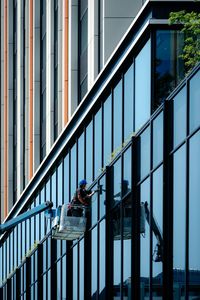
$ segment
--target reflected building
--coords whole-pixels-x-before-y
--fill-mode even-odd
[[[191,73],[185,76],[184,63],[180,57],[184,43],[184,37],[179,26],[168,26],[169,13],[174,10],[200,11],[199,2],[175,0],[123,1],[117,0],[77,1],[73,0],[11,1],[3,0],[0,5],[1,17],[1,128],[1,199],[1,224],[51,199],[55,208],[71,201],[80,180],[86,177],[90,190],[99,190],[93,196],[85,234],[73,241],[56,240],[52,238],[51,226],[43,212],[17,225],[0,236],[0,299],[9,300],[13,299],[122,300],[170,299],[179,300],[200,299],[200,240],[198,234],[200,226],[200,183],[200,65],[196,66]]]

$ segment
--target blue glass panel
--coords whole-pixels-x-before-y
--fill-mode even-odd
[[[78,182],[84,178],[84,150],[85,152],[84,147],[84,133],[79,137],[78,142]]]
[[[52,270],[48,271],[47,276],[48,280],[47,285],[48,296],[47,297],[48,300],[51,300],[51,271]]]
[[[46,273],[43,277],[43,288],[44,286],[43,291],[43,299],[46,300],[47,298],[47,278]]]
[[[47,268],[47,241],[46,239],[43,243],[43,272],[45,272]]]
[[[28,238],[28,242],[27,244],[29,245],[29,249],[33,244],[34,246],[34,242],[36,238],[35,233],[36,235],[35,226],[35,218],[37,217],[33,217],[29,220],[27,221],[31,223],[30,230],[30,242]],[[34,200],[31,205],[31,209],[35,207],[35,200]],[[27,227],[27,224],[26,225]]]
[[[113,96],[113,127],[114,125],[113,132],[113,151],[116,152],[119,150],[117,149],[122,147],[122,80],[120,80],[120,81],[114,89]]]
[[[132,158],[131,147],[129,147],[124,154],[123,159],[123,173],[122,190],[122,194],[123,196],[130,192],[131,190],[131,174]]]
[[[123,205],[123,294],[124,298],[128,295],[129,295],[131,299],[131,279],[130,281],[131,275],[131,235],[132,217],[131,219],[132,214],[131,210],[132,204],[132,199],[130,195],[124,204]]]
[[[156,33],[156,50],[155,48],[156,56],[156,61],[155,84],[155,88],[154,109],[156,109],[167,97],[174,89],[184,77],[184,64],[181,56],[184,43],[184,34],[179,31],[175,30],[157,30]]]
[[[95,116],[94,121],[94,136],[95,146],[94,150],[95,154],[94,159],[94,169],[95,179],[102,171],[102,133],[102,110],[101,108]]]
[[[174,99],[173,105],[174,113],[174,147],[175,147],[182,142],[186,135],[186,88],[184,87],[177,95]]]
[[[112,148],[111,150],[112,134],[112,101],[111,94],[106,100],[103,107],[104,111],[104,117],[103,124],[104,128],[103,132],[104,144],[104,161],[103,166],[105,166],[109,164],[111,157]]]
[[[194,299],[200,295],[200,250],[199,252],[200,246],[199,232],[200,224],[200,219],[199,215],[200,209],[200,203],[199,199],[200,191],[200,158],[200,133],[199,131],[190,139],[190,165],[189,170],[190,174],[189,187],[190,187],[189,192],[189,273],[190,295]]]
[[[17,227],[15,227],[14,232],[14,242],[13,246],[14,252],[14,268],[18,267],[17,266],[17,251],[14,249],[18,249],[17,244]],[[0,264],[2,267],[1,261],[0,259]]]
[[[45,224],[46,221],[44,216],[44,212],[42,213],[41,214],[41,238],[45,237],[44,236]],[[45,201],[45,186],[41,191],[40,195],[40,199],[41,203],[44,203]]]
[[[186,235],[185,237],[186,219],[186,196],[185,192],[186,178],[186,150],[184,144],[174,155],[174,188],[173,192],[174,198],[174,211],[173,215],[174,231],[174,237],[173,241],[174,247],[173,246],[174,255],[173,253],[174,261],[173,265],[174,269],[179,269],[183,271],[185,270],[185,243]]]
[[[150,39],[137,56],[135,60],[135,130],[137,130],[149,119],[151,111],[150,109],[151,105],[151,54]]]
[[[40,240],[41,233],[40,218],[40,214],[37,214],[35,218],[35,223],[34,225],[36,234],[35,238],[36,242],[39,242]],[[35,206],[41,205],[40,204],[40,198],[38,194],[35,201]]]
[[[105,279],[106,275],[105,274],[106,270],[105,253],[105,239],[106,241],[105,232],[105,219],[100,223],[99,232],[99,269],[99,298],[100,300],[104,300],[105,298]]]
[[[134,122],[133,113],[133,86],[134,82],[133,73],[133,65],[131,65],[127,71],[124,76],[124,140],[125,142],[130,139],[133,132],[133,126]]]
[[[92,198],[91,207],[91,215],[92,225],[96,224],[98,217],[98,193],[95,193]],[[97,188],[97,185],[95,185],[93,189],[94,190],[98,189]]]
[[[35,276],[35,280],[38,280],[38,251],[36,251],[34,255],[35,257],[35,264],[34,268]]]
[[[13,247],[13,232],[11,232],[10,235],[10,273],[12,271],[14,266],[13,265],[14,259],[13,258],[14,254]]]
[[[61,282],[62,284],[61,277],[61,261],[58,261],[57,264],[57,271],[56,269],[57,273],[57,299],[62,299],[61,290]]]
[[[55,207],[55,201],[56,200],[52,199],[50,189],[50,184],[51,186],[50,178],[46,184],[46,188],[45,186],[46,190],[46,201],[52,201],[54,204],[54,209]],[[46,234],[50,229],[50,222],[47,222],[46,230]]]
[[[58,166],[57,173],[57,192],[58,206],[63,204],[63,165],[62,163]]]
[[[67,299],[67,290],[66,283],[67,279],[66,268],[66,255],[65,255],[62,260],[62,295],[63,299]]]
[[[154,167],[159,163],[162,161],[163,157],[163,113],[160,113],[153,122],[153,167]]]
[[[121,247],[122,243],[121,236],[121,222],[120,209],[119,205],[118,205],[112,215],[112,219],[113,239],[113,299],[117,299],[115,297],[119,295],[120,291],[121,275],[122,270],[121,269],[121,262],[122,258]]]
[[[79,244],[79,299],[82,299],[84,294],[84,239],[82,239]]]
[[[86,178],[88,183],[91,184],[93,180],[93,124],[94,123],[90,122],[86,129]]]
[[[163,238],[163,168],[162,166],[153,173],[153,217],[160,231],[161,237],[162,240]],[[159,275],[162,279],[163,274],[163,266],[162,261],[159,261],[162,254],[159,252],[160,240],[156,237],[154,232],[154,228],[152,227],[153,244],[153,248],[152,250],[154,254],[153,257],[152,261],[153,267],[152,265],[153,271],[153,294],[155,298],[157,298],[161,299],[163,298],[159,298],[162,288],[162,280],[158,283],[157,278]]]
[[[52,200],[55,206],[56,208],[57,206],[58,201],[57,197],[57,193],[56,178],[56,171],[55,171],[52,176],[51,179],[51,194]]]
[[[69,196],[69,156],[68,153],[64,159],[64,203],[68,203],[71,200]]]
[[[194,130],[196,127],[200,125],[200,86],[200,71],[198,71],[198,72],[190,81],[190,132]]]
[[[114,182],[113,189],[113,197],[112,201],[111,206],[113,206],[121,200],[121,159],[118,159],[115,163],[113,167],[113,184]]]
[[[76,145],[75,143],[71,150],[71,170],[70,174],[71,186],[71,192],[70,199],[72,199],[77,187],[77,183],[76,178],[77,174],[76,167],[77,164],[76,159]]]
[[[140,164],[140,176],[141,180],[143,178],[149,173],[150,169],[150,128],[148,127],[141,135],[140,145],[141,149]]]
[[[17,250],[18,255],[17,260],[18,264],[20,263],[22,255],[21,252],[22,249],[21,244],[22,246],[21,237],[22,237],[21,228],[22,228],[21,224],[18,224],[18,238],[17,242],[18,246],[18,252]]]
[[[142,294],[144,298],[142,299],[148,299],[149,295],[149,287],[150,267],[150,232],[148,223],[145,220],[145,235],[140,235],[140,249],[141,253],[140,258],[140,273],[141,279],[140,277],[141,287],[141,294]],[[140,194],[141,198],[141,202],[145,203],[146,202],[148,203],[148,207],[150,207],[150,182],[149,177],[141,186]]]
[[[92,243],[91,241],[92,246],[91,269],[91,293],[92,299],[96,299],[97,287],[97,264],[98,266],[97,257],[97,227],[95,227],[92,231]]]
[[[106,188],[105,183],[106,185],[105,180],[105,174],[101,179],[99,183],[102,187],[102,194],[99,194],[99,202],[100,200],[99,204],[100,214],[100,220],[105,214],[105,194]]]
[[[76,245],[73,249],[73,276],[72,274],[73,278],[73,300],[77,300],[78,298],[78,260],[77,262],[78,256],[78,249]]]

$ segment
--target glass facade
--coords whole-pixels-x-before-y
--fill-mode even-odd
[[[158,43],[158,37],[164,35],[171,36],[169,31],[161,31],[152,36],[148,34],[143,40],[140,49],[133,51],[106,86],[106,90],[97,99],[82,123],[80,123],[60,152],[55,148],[58,156],[44,173],[42,179],[28,199],[23,209],[28,210],[51,199],[55,207],[71,201],[81,179],[86,178],[92,190],[99,190],[92,198],[90,215],[89,213],[86,233],[74,242],[52,240],[50,226],[42,213],[18,225],[3,236],[0,241],[0,292],[4,299],[32,299],[39,299],[40,295],[45,299],[113,299],[117,300],[144,299],[163,299],[165,291],[174,295],[174,299],[198,299],[200,292],[199,240],[194,233],[199,226],[198,209],[199,180],[200,134],[199,118],[196,113],[199,91],[197,82],[200,71],[190,77],[153,113],[154,103],[152,69],[152,45]],[[166,270],[169,264],[173,280],[173,285]],[[81,1],[83,8],[87,12],[87,1]],[[169,245],[169,257],[164,246]],[[167,189],[171,196],[166,200]],[[171,235],[165,233],[171,228]],[[167,211],[168,203],[172,209]],[[169,62],[163,62],[166,68]]]

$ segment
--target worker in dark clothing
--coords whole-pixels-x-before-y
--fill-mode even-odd
[[[81,180],[79,184],[79,188],[76,191],[74,195],[74,197],[72,201],[72,208],[71,210],[72,216],[78,216],[78,217],[82,216],[83,212],[83,208],[82,210],[81,206],[87,206],[89,207],[91,200],[91,198],[95,192],[93,190],[93,192],[86,189],[87,182],[84,178],[83,180]],[[76,206],[77,204],[77,208]]]

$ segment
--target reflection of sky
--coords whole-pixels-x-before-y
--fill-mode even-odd
[[[185,185],[185,157],[186,153],[185,150],[185,146],[183,146],[175,153],[174,158],[174,214],[174,237],[173,241],[174,261],[174,268],[178,268],[185,269],[185,214],[186,210]]]

